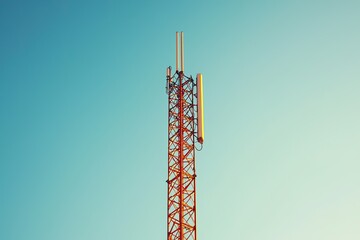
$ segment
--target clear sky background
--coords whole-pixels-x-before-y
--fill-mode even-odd
[[[165,92],[165,68],[175,63],[175,31],[185,31],[185,70],[188,75],[202,72],[204,80],[205,128],[205,144],[202,152],[197,153],[198,240],[236,239],[257,240],[360,240],[360,1],[288,1],[191,1],[5,1],[0,2],[0,239],[7,240],[157,240],[166,239],[167,113],[167,96]]]

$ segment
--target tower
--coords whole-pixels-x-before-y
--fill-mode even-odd
[[[166,91],[168,95],[168,177],[166,182],[168,186],[167,209],[167,240],[196,240],[196,182],[195,157],[196,143],[202,146],[204,138],[203,109],[202,75],[198,73],[196,81],[190,76],[185,75],[184,70],[184,36],[183,32],[176,32],[176,72],[171,76],[171,67],[167,67],[167,76]]]

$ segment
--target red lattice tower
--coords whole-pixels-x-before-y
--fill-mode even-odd
[[[196,84],[192,77],[188,77],[184,75],[183,40],[183,34],[181,31],[180,38],[181,45],[180,52],[181,71],[178,68],[178,33],[176,33],[176,73],[171,77],[171,67],[167,69],[168,114],[168,177],[167,181],[168,185],[167,229],[167,240],[196,240],[196,191],[195,150],[195,142],[203,143],[202,90],[202,77],[199,73]],[[195,132],[197,129],[197,135],[195,138]]]

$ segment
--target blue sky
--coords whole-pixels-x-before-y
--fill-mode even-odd
[[[336,240],[340,239],[353,240],[360,238],[360,150],[360,29],[360,2],[355,1],[77,1],[1,1],[0,9],[0,239],[15,240],[80,239],[166,239],[167,119],[167,98],[165,92],[165,68],[175,64],[175,31],[185,31],[185,70],[187,74],[204,73],[205,142],[203,151],[197,154],[198,239]]]

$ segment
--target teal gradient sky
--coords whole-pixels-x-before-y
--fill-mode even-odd
[[[203,72],[205,105],[205,144],[202,152],[197,153],[197,168],[198,240],[240,239],[255,240],[360,240],[360,1],[288,1],[189,1],[4,1],[0,2],[0,240],[157,240],[166,239],[167,99],[165,92],[165,68],[175,62],[175,31],[185,31],[185,70],[187,75]]]

